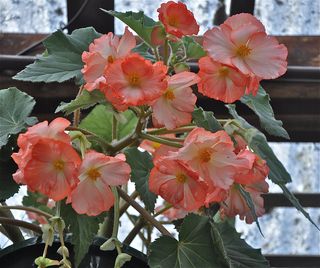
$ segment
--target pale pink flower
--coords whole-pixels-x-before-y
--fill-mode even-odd
[[[239,191],[239,186],[235,184],[230,188],[227,199],[220,203],[221,207],[220,208],[220,214],[222,218],[226,217],[233,217],[239,215],[240,219],[246,221],[246,223],[250,224],[255,220],[248,205],[246,201]],[[262,216],[265,212],[264,205],[264,200],[261,194],[268,192],[268,185],[266,181],[261,181],[261,182],[249,185],[244,185],[244,190],[248,192],[254,204],[256,217]]]
[[[125,161],[124,155],[118,155],[115,157],[107,156],[101,153],[98,153],[94,151],[89,151],[84,158],[79,171],[79,178],[80,182],[71,194],[71,198],[72,206],[77,213],[82,214],[86,214],[90,216],[95,216],[110,209],[114,203],[114,197],[110,188],[110,186],[115,186],[125,184],[128,182],[131,170],[129,165]]]
[[[108,87],[105,91],[105,94],[108,100],[119,110],[124,110],[130,106],[137,106],[146,104],[150,105],[163,94],[167,87],[167,82],[165,81],[167,68],[162,62],[157,62],[153,64],[148,60],[146,60],[141,56],[137,54],[130,54],[130,55],[122,59],[117,60],[106,69],[105,75]]]
[[[191,86],[195,84],[200,80],[198,76],[194,73],[185,71],[174,75],[167,78],[168,87],[162,96],[156,100],[152,106],[153,112],[152,120],[155,127],[160,127],[164,126],[168,129],[173,129],[180,126],[190,123],[192,119],[192,113],[197,99],[195,95],[193,94]]]
[[[249,81],[248,77],[240,72],[236,68],[217,62],[207,56],[203,57],[199,60],[199,66],[200,70],[198,74],[201,79],[198,85],[198,91],[204,95],[211,98],[222,101],[226,103],[231,103],[235,101],[240,99],[245,93],[247,85]]]
[[[131,51],[136,45],[136,40],[132,33],[128,29],[126,26],[125,32],[121,39],[110,32],[94,40],[94,42],[90,44],[89,48],[89,52],[83,52],[82,56],[82,60],[85,64],[81,71],[83,75],[86,82],[84,87],[89,91],[96,89],[101,89],[106,82],[104,75],[105,69],[117,59],[128,55]]]
[[[175,207],[183,209],[187,211],[195,211],[205,204],[204,203],[207,191],[207,184],[201,179],[200,179],[198,174],[178,160],[173,160],[166,158],[160,158],[155,167],[151,171],[149,182],[150,191],[160,196]]]
[[[220,26],[207,31],[204,36],[203,46],[210,56],[215,60],[224,64],[230,65],[235,67],[248,76],[256,76],[260,79],[273,79],[285,74],[287,67],[287,63],[286,59],[288,54],[287,49],[284,45],[280,45],[274,37],[267,35],[263,26],[255,17],[249,14],[239,14],[230,17]]]
[[[234,148],[232,140],[225,131],[220,131],[213,133],[201,128],[196,128],[189,133],[185,140],[184,145],[178,152],[178,153],[170,158],[178,159],[186,163],[206,181],[209,187],[208,193],[215,191],[217,187],[226,190],[232,185],[234,180],[233,178],[235,174],[241,170],[245,170],[250,168],[250,165],[246,159],[239,159],[234,152]]]

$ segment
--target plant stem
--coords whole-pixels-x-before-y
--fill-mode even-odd
[[[157,61],[160,61],[161,59],[157,48],[156,46],[153,50],[155,56]]]
[[[169,204],[163,208],[156,213],[155,212],[154,217],[156,217],[166,211],[173,207],[173,205],[171,204]]]
[[[184,146],[180,143],[175,142],[171,141],[155,136],[150,135],[145,133],[141,133],[140,136],[141,138],[156,142],[162,144],[177,148],[180,148]]]
[[[0,217],[0,223],[3,225],[12,225],[20,227],[31,230],[34,232],[39,233],[37,234],[42,234],[42,232],[41,228],[37,225],[23,221],[19,220],[2,217]]]
[[[118,126],[117,122],[118,123],[117,119],[115,115],[113,115],[112,130],[112,141],[115,140],[117,140],[117,124]]]
[[[135,200],[131,199],[129,195],[122,190],[123,189],[118,188],[118,192],[121,198],[122,198],[127,202],[140,213],[143,218],[148,221],[155,227],[164,235],[170,236],[172,237],[171,233],[163,226],[156,220],[152,217],[148,211],[147,211],[136,202]]]
[[[47,218],[51,218],[53,215],[50,214],[41,210],[31,207],[19,206],[2,206],[1,208],[0,206],[0,210],[2,209],[6,209],[21,210],[33,212],[38,214]]]
[[[76,127],[79,125],[81,114],[81,112],[80,108],[78,109],[76,109],[73,114],[73,126]],[[80,96],[82,93],[84,89],[84,87],[82,84],[79,89],[78,93],[76,97]]]
[[[164,64],[167,65],[168,65],[169,53],[169,45],[167,37],[165,40],[164,47]]]
[[[115,200],[114,205],[114,217],[112,237],[117,238],[119,226],[119,195],[116,187],[115,186],[111,186],[112,194],[113,192]]]
[[[155,130],[147,131],[147,134],[156,135],[166,134],[177,133],[183,133],[192,131],[197,126],[184,126],[186,127],[181,127],[170,130],[169,130],[165,128],[160,128]]]

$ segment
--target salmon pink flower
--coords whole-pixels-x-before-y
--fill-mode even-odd
[[[198,74],[201,80],[198,84],[198,91],[204,95],[211,98],[222,101],[226,103],[231,103],[235,101],[240,99],[245,93],[247,84],[249,80],[245,75],[240,72],[235,68],[218,62],[207,56],[199,59],[199,66],[200,70]]]
[[[131,54],[125,58],[116,61],[107,68],[105,75],[107,80],[108,86],[105,95],[113,105],[114,104],[117,109],[124,110],[130,106],[135,106],[147,104],[152,104],[155,99],[159,98],[167,88],[167,83],[165,80],[167,68],[162,62],[157,62],[153,64],[148,60],[146,60],[141,56],[137,54]]]
[[[100,89],[105,84],[106,80],[104,76],[104,71],[107,66],[112,63],[117,59],[128,55],[131,51],[136,45],[136,39],[126,26],[125,32],[121,39],[110,32],[94,40],[94,42],[90,44],[89,48],[89,52],[83,52],[82,56],[82,60],[85,64],[81,71],[83,75],[86,82],[84,87],[89,91],[96,89]]]
[[[161,214],[166,218],[171,221],[184,218],[188,213],[188,211],[178,208],[172,207]],[[164,207],[161,207],[157,210],[159,210]]]
[[[288,52],[286,47],[278,42],[274,37],[267,35],[263,26],[255,17],[250,14],[239,14],[230,17],[220,26],[207,31],[204,36],[203,46],[210,56],[215,60],[224,64],[233,66],[240,70],[243,74],[250,76],[256,76],[260,79],[273,79],[285,74],[287,67],[287,62],[286,60]]]
[[[220,214],[222,218],[226,217],[233,217],[239,215],[240,219],[246,221],[246,223],[251,224],[254,220],[254,216],[253,216],[249,207],[246,201],[241,194],[239,189],[239,185],[235,184],[230,188],[227,199],[220,203],[221,207],[220,210]],[[261,182],[249,185],[243,187],[246,192],[248,192],[254,204],[256,217],[262,216],[265,212],[264,205],[264,200],[261,194],[268,192],[268,185],[266,181],[261,181]]]
[[[196,21],[192,12],[188,10],[186,5],[181,2],[176,3],[172,1],[168,1],[170,2],[160,4],[162,5],[158,9],[159,15],[159,19],[163,24],[165,26],[166,32],[180,38],[184,35],[194,35],[198,34],[199,30],[199,26]]]
[[[201,128],[196,128],[189,133],[184,142],[184,147],[181,148],[176,155],[169,157],[183,161],[195,171],[199,173],[201,178],[203,178],[207,183],[209,187],[208,192],[214,192],[217,187],[226,190],[232,185],[234,180],[233,178],[235,174],[241,170],[246,170],[250,168],[250,165],[247,159],[239,159],[234,152],[234,148],[232,140],[225,131],[220,131],[213,133]]]
[[[81,160],[77,152],[73,149],[71,145],[63,142],[47,138],[40,138],[36,144],[32,145],[32,149],[28,149],[27,161],[22,163],[22,166],[18,161],[19,170],[12,177],[19,183],[21,181],[27,185],[29,190],[33,191],[37,191],[47,196],[55,201],[61,200],[68,196],[77,183],[77,170],[80,165]],[[16,162],[14,155],[13,157]],[[21,175],[23,179],[20,178]]]
[[[14,180],[18,183],[28,185],[29,190],[33,191],[37,191],[57,201],[66,197],[71,191],[77,182],[76,173],[81,161],[77,153],[71,146],[71,139],[64,131],[71,124],[68,120],[61,118],[56,118],[48,125],[47,121],[42,122],[28,128],[27,132],[19,135],[17,143],[20,148],[18,153],[11,154],[19,169],[13,176]]]
[[[194,85],[200,80],[198,76],[191,72],[182,72],[167,78],[168,87],[162,96],[156,100],[152,106],[153,110],[153,116],[152,118],[154,126],[159,127],[165,126],[168,129],[173,129],[180,126],[190,123],[192,119],[192,113],[197,99],[195,95],[194,95],[190,86]]]
[[[264,181],[268,175],[269,171],[269,169],[267,165],[265,160],[261,159],[259,156],[248,150],[243,150],[236,156],[239,158],[243,158],[247,159],[251,163],[252,167],[248,170],[241,171],[235,175],[234,179],[236,183],[243,184],[253,184],[259,182]]]
[[[89,151],[84,158],[79,171],[79,178],[80,182],[71,194],[71,198],[72,206],[77,213],[82,214],[86,214],[90,216],[95,216],[110,209],[114,203],[114,197],[110,188],[110,186],[115,186],[124,184],[128,182],[131,170],[129,165],[125,161],[125,156],[121,154],[114,157],[104,155],[104,154],[93,151]]]
[[[160,196],[170,203],[176,208],[183,209],[187,211],[195,211],[204,205],[205,198],[207,191],[207,184],[201,179],[200,179],[198,174],[178,160],[174,160],[166,158],[161,158],[156,164],[156,165],[151,171],[149,185],[150,191]]]

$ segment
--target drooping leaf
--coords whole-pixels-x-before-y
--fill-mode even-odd
[[[200,58],[205,56],[206,54],[206,53],[203,48],[199,43],[195,41],[193,37],[189,36],[184,36],[182,39],[182,41],[186,51],[186,55],[188,59],[200,59]]]
[[[278,184],[282,190],[284,195],[285,195],[288,200],[293,204],[295,208],[303,214],[316,228],[320,231],[319,227],[316,224],[311,218],[309,214],[309,212],[308,214],[300,203],[298,199],[294,196],[294,194],[289,191],[287,187],[283,184]]]
[[[259,223],[258,218],[256,214],[255,206],[250,194],[246,191],[245,190],[241,185],[238,185],[238,188],[241,195],[245,200],[250,210],[250,212],[262,236],[263,236],[262,230]]]
[[[91,26],[86,28],[83,28],[73,31],[71,35],[66,34],[59,30],[52,34],[43,42],[47,50],[44,54],[33,63],[29,65],[15,76],[14,79],[25,81],[38,82],[63,82],[70,79],[75,78],[77,84],[81,84],[82,78],[81,70],[84,64],[82,61],[81,56],[83,52],[88,50],[89,45],[92,41],[101,36]]]
[[[210,235],[211,227],[209,222],[209,218],[191,214],[185,218],[183,223],[181,226],[179,234],[179,240],[167,236],[163,236],[155,240],[150,247],[149,264],[151,268],[179,268],[192,267],[215,268],[222,267],[218,261],[217,257],[213,251],[215,247],[212,239]]]
[[[155,26],[159,24],[160,23],[153,20],[153,19],[145,15],[143,11],[135,12],[129,11],[124,13],[111,10],[105,10],[103,9],[101,10],[119,19],[127,25],[134,31],[137,33],[137,34],[148,46],[153,47],[151,41],[151,33],[154,27]]]
[[[84,129],[92,132],[103,138],[108,142],[112,142],[112,128],[113,116],[116,112],[112,110],[112,108],[105,105],[100,104],[95,107],[81,122],[79,126]],[[126,136],[132,132],[137,122],[137,117],[132,111],[128,110],[120,114],[122,116],[122,120],[119,121],[118,126],[118,137],[122,138]]]
[[[132,49],[132,52],[137,53],[144,57],[144,58],[149,60],[153,62],[157,61],[156,60],[155,56],[149,52],[150,48],[145,42],[141,42],[141,43],[136,46],[136,47]]]
[[[268,144],[267,140],[264,134],[249,124],[245,119],[238,115],[235,109],[235,105],[226,105],[230,113],[239,123],[242,127],[242,128],[246,129],[245,138],[250,148],[263,159],[266,160],[267,164],[270,169],[269,177],[273,182],[278,184],[281,183],[285,184],[292,181],[290,175],[287,171],[283,165],[278,159]]]
[[[61,207],[61,216],[65,222],[66,226],[72,234],[72,238],[71,241],[74,246],[75,259],[75,263],[76,267],[77,267],[85,255],[88,251],[89,247],[91,244],[95,235],[96,235],[99,228],[99,223],[101,223],[105,217],[105,215],[101,214],[98,216],[92,217],[85,215],[80,215],[76,213],[70,205],[63,204]]]
[[[68,103],[62,102],[60,104],[57,108],[55,112],[56,113],[61,111],[68,115],[78,109],[85,109],[89,108],[97,103],[101,103],[106,101],[104,94],[100,91],[99,90],[95,90],[91,92],[84,90],[81,95],[77,96],[76,99],[75,99]]]
[[[224,252],[226,254],[226,258],[229,262],[229,268],[265,268],[269,267],[269,263],[261,253],[261,249],[255,249],[248,245],[244,240],[239,237],[241,236],[229,223],[225,222],[219,224],[215,224],[211,221],[212,230],[218,229],[218,233],[213,231],[211,234],[215,239],[220,241],[218,244],[220,248],[220,252]],[[221,238],[217,237],[219,234]]]
[[[292,181],[290,175],[282,164],[275,155],[273,151],[268,144],[267,140],[264,134],[255,128],[250,125],[245,119],[238,115],[235,109],[235,105],[226,105],[230,113],[237,121],[245,131],[243,136],[247,142],[250,148],[263,159],[266,160],[268,166],[270,170],[268,177],[271,181],[280,186],[284,194],[293,205],[314,225],[319,229],[310,216],[304,209],[295,196],[287,189],[286,184]]]
[[[141,198],[145,205],[148,210],[152,212],[154,211],[155,204],[157,196],[153,193],[149,191],[149,178],[150,172],[153,166],[152,158],[148,152],[143,152],[139,151],[136,147],[131,147],[133,148],[129,148],[125,151],[126,159],[127,163],[131,166],[131,180],[135,183],[136,189],[139,193]]]
[[[207,130],[213,132],[215,132],[223,129],[221,125],[214,116],[213,112],[209,112],[205,111],[200,107],[201,108],[197,108],[193,111],[192,116],[194,121],[197,126],[202,127]]]
[[[283,125],[281,121],[275,119],[273,110],[270,104],[270,97],[260,85],[256,97],[251,94],[245,95],[241,98],[241,102],[245,104],[256,113],[260,120],[261,126],[263,128],[271,135],[282,137],[288,139],[290,139],[288,134],[286,130],[281,126]]]
[[[14,87],[6,89],[1,89],[0,92],[0,148],[5,145],[8,141],[9,136],[14,134],[18,134],[28,126],[35,124],[37,120],[33,117],[29,117],[30,114],[35,104],[34,98],[30,96]]]

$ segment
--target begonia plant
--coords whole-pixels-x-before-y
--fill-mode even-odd
[[[24,199],[24,209],[28,211],[31,219],[41,225],[41,231],[45,245],[43,254],[34,261],[40,268],[50,266],[71,267],[68,249],[65,244],[65,234],[72,233],[76,267],[80,263],[94,237],[98,235],[107,238],[100,250],[117,250],[116,268],[130,261],[131,256],[122,251],[123,243],[129,244],[137,234],[147,249],[149,267],[268,267],[268,262],[259,250],[251,248],[236,231],[233,219],[237,216],[248,224],[257,223],[257,232],[261,231],[258,219],[265,213],[263,194],[268,193],[268,180],[279,185],[288,199],[313,223],[309,216],[285,185],[291,181],[290,176],[269,146],[263,132],[287,139],[288,135],[281,122],[274,118],[269,96],[259,83],[264,79],[275,79],[287,71],[287,48],[267,33],[261,22],[250,14],[243,13],[229,17],[223,24],[206,31],[202,38],[196,36],[200,28],[192,13],[184,3],[169,1],[158,8],[158,22],[139,12],[103,11],[121,20],[127,25],[121,38],[112,33],[100,34],[91,27],[76,30],[69,35],[61,31],[55,32],[44,41],[45,51],[37,60],[15,76],[17,80],[36,82],[62,82],[72,79],[80,89],[74,100],[58,105],[56,112],[63,112],[66,118],[58,117],[50,122],[40,122],[29,116],[35,103],[33,98],[15,88],[0,90],[1,199],[5,200],[19,190],[17,184],[28,186],[28,195]],[[219,118],[197,106],[197,98],[210,98],[225,103],[231,118]],[[260,119],[262,132],[249,123],[236,112],[236,101],[242,102],[255,112]],[[123,242],[118,237],[119,223],[127,224],[122,216],[126,213],[135,226]],[[62,243],[58,251],[62,258],[53,260],[46,257],[47,248],[52,244],[55,232]],[[176,230],[169,229],[165,224],[175,224]],[[139,213],[134,216],[128,206],[132,207]],[[149,238],[144,238],[144,228]]]

